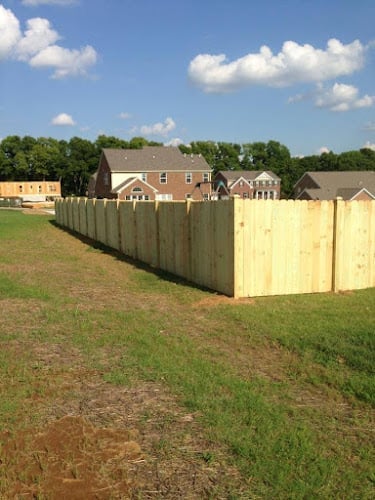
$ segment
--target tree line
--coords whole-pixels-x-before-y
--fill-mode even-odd
[[[162,146],[162,144],[139,137],[135,137],[128,141],[111,136],[100,135],[94,142],[74,136],[68,141],[51,138],[25,136],[21,137],[14,135],[4,138],[0,143],[0,181],[41,180],[57,180],[61,182],[63,196],[70,195],[82,196],[86,194],[89,178],[97,170],[102,148],[131,148],[138,149],[144,146]],[[375,170],[375,151],[368,148],[336,154],[332,152],[298,158],[292,157],[288,148],[274,139],[267,142],[256,142],[241,144],[210,141],[193,141],[189,146],[179,145],[181,152],[189,154],[202,154],[215,173],[221,170],[270,170],[280,177],[283,197],[288,197],[291,193],[294,185],[304,172],[311,171]]]

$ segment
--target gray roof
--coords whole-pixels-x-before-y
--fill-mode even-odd
[[[280,180],[280,177],[279,177],[271,171],[253,170],[225,170],[217,172],[220,174],[229,182],[235,181],[241,177],[248,181],[254,181],[258,177],[264,173],[268,174],[273,180]]]
[[[211,172],[211,169],[202,155],[193,155],[184,154],[176,147],[154,146],[148,146],[141,149],[103,149],[103,154],[107,160],[111,172],[120,173],[126,172],[179,171],[187,172],[198,171]]]
[[[311,188],[304,190],[301,194],[306,191],[312,199],[330,200],[340,196],[345,200],[350,200],[363,189],[366,189],[371,195],[375,196],[375,171],[336,171],[332,172],[306,172],[303,177],[307,175],[320,187],[315,189]]]

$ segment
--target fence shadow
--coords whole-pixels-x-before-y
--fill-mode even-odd
[[[203,291],[215,295],[226,295],[219,292],[192,282],[168,272],[151,266],[141,261],[128,256],[119,251],[68,228],[57,223],[56,220],[50,220],[49,223],[58,229],[77,239],[83,243],[104,254],[109,255],[119,261],[130,265],[138,269],[152,274],[161,280],[178,285],[182,287],[190,288]]]

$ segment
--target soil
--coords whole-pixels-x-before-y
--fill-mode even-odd
[[[28,342],[13,341],[9,345],[9,352],[16,357],[26,350],[38,359],[35,376],[43,390],[43,394],[33,393],[25,401],[25,408],[32,404],[34,412],[26,411],[22,429],[16,432],[7,430],[0,431],[0,476],[7,479],[0,485],[1,499],[35,499],[66,500],[143,499],[165,498],[170,499],[228,498],[233,487],[239,494],[241,479],[237,471],[226,463],[219,447],[207,441],[197,420],[197,415],[187,413],[179,405],[174,396],[168,393],[165,388],[153,382],[125,388],[105,382],[101,373],[83,368],[79,352],[58,344],[45,346]]]

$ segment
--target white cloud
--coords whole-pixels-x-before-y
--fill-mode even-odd
[[[89,45],[79,50],[75,49],[72,50],[63,48],[56,45],[52,45],[47,47],[30,59],[29,64],[33,67],[50,67],[55,69],[52,78],[59,79],[71,76],[83,76],[87,75],[88,68],[96,63],[97,59],[97,54],[94,48]]]
[[[321,84],[317,84],[315,91],[312,91],[305,94],[298,94],[288,99],[288,103],[294,103],[302,101],[313,100],[316,107],[321,108],[325,108],[335,112],[343,112],[366,107],[372,107],[375,103],[375,96],[364,95],[363,97],[359,97],[359,89],[352,85],[338,83],[334,83],[332,87],[325,87]]]
[[[278,54],[274,55],[269,47],[261,46],[259,53],[252,53],[228,63],[225,54],[214,55],[206,54],[201,54],[195,57],[189,64],[188,73],[191,80],[206,92],[226,92],[252,85],[264,85],[276,87],[287,86],[303,82],[319,82],[337,77],[341,75],[348,75],[362,68],[364,64],[366,48],[358,39],[346,45],[335,39],[330,39],[325,50],[315,48],[310,44],[300,45],[293,41],[286,41]]]
[[[355,86],[345,84],[335,83],[332,87],[324,89],[322,85],[318,86],[317,94],[315,101],[315,105],[320,108],[327,108],[332,111],[341,112],[366,107],[372,107],[375,103],[375,96],[366,95],[362,97],[359,96],[359,91]]]
[[[173,130],[177,127],[173,119],[168,116],[163,123],[159,122],[152,125],[145,125],[140,128],[141,134],[146,135],[155,135],[165,137]]]
[[[76,3],[77,0],[22,0],[22,4],[26,6],[50,5],[63,5],[61,6],[70,5]]]
[[[59,126],[73,126],[76,124],[71,115],[65,113],[61,113],[53,118],[51,122],[52,125]]]
[[[46,67],[53,68],[54,72],[52,77],[58,79],[70,76],[86,76],[90,67],[96,64],[98,56],[94,48],[88,45],[80,49],[66,49],[54,43],[62,37],[51,27],[50,23],[47,19],[39,18],[29,19],[26,23],[27,28],[24,34],[21,33],[19,22],[11,10],[6,9],[0,4],[0,59],[11,58],[27,62],[30,66],[40,68]]]
[[[182,139],[178,138],[174,138],[168,141],[169,142],[164,143],[164,146],[168,146],[177,147],[182,144],[184,144],[184,141]]]
[[[23,37],[16,46],[16,51],[20,60],[27,61],[33,56],[50,45],[56,42],[60,37],[57,32],[52,29],[48,20],[41,18],[33,18],[26,22],[28,28],[25,32]]]
[[[329,153],[330,151],[330,149],[328,147],[324,146],[320,148],[319,148],[317,152],[318,155],[322,155],[324,153]]]
[[[18,19],[17,19],[10,9],[5,9],[0,3],[0,60],[9,57],[11,54],[13,49],[16,45],[21,37],[21,33]]]
[[[119,118],[122,119],[126,120],[131,118],[133,116],[129,113],[125,112],[121,112],[119,115]]]
[[[368,140],[363,147],[364,148],[370,149],[374,151],[375,151],[375,143],[370,143]]]

